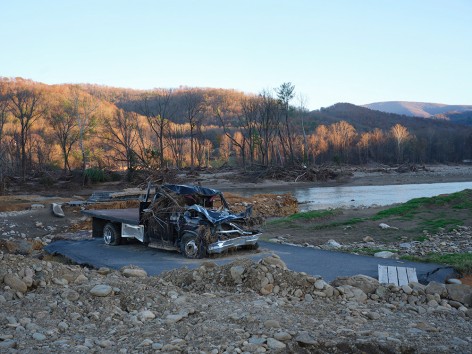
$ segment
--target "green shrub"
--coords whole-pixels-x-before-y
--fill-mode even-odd
[[[108,179],[106,174],[103,170],[96,168],[90,168],[85,170],[85,177],[92,183],[106,182]]]

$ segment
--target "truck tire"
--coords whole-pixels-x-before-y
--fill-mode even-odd
[[[181,242],[181,253],[186,257],[192,259],[196,259],[203,258],[206,253],[206,248],[204,245],[202,240],[195,234],[186,232],[182,237]]]
[[[103,237],[105,244],[115,246],[115,245],[119,245],[121,242],[121,231],[118,226],[118,225],[112,223],[108,223],[104,226],[103,231]]]

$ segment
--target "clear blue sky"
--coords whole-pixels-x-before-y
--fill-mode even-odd
[[[293,82],[297,92],[305,96],[309,109],[329,106],[337,102],[363,104],[380,101],[402,100],[472,105],[472,0],[466,0],[257,0],[127,0],[0,0],[0,76],[26,78],[47,83],[93,83],[112,86],[144,89],[181,86],[228,88],[255,93],[274,88],[285,82]]]

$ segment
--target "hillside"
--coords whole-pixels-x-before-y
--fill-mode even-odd
[[[336,161],[352,164],[371,162],[396,163],[458,162],[472,158],[472,130],[470,112],[437,115],[437,119],[427,119],[378,111],[346,103],[338,103],[330,107],[310,112],[295,106],[284,107],[275,91],[252,95],[233,90],[198,88],[158,89],[143,91],[94,85],[48,85],[19,78],[0,78],[0,192],[14,178],[32,173],[44,178],[44,183],[49,183],[44,171],[61,171],[65,174],[80,169],[84,180],[110,179],[114,177],[95,174],[95,170],[126,171],[129,179],[135,170],[164,167],[217,167],[226,164],[237,167],[282,165],[286,167],[303,160],[310,165]],[[400,147],[392,132],[392,128],[398,125],[407,134]]]
[[[384,112],[370,109],[362,106],[358,106],[348,103],[338,103],[333,106],[310,112],[310,120],[314,121],[318,124],[332,124],[342,119],[355,127],[357,131],[367,131],[376,128],[387,130],[396,124],[401,124],[414,132],[432,128],[442,130],[457,129],[454,123],[442,120],[426,120],[423,118]],[[471,121],[463,118],[462,122],[466,124]]]
[[[435,117],[447,119],[448,114],[453,113],[461,113],[467,111],[472,111],[472,105],[451,105],[435,103],[400,101],[390,101],[386,102],[379,102],[363,105],[363,107],[378,111],[402,115],[428,118]],[[445,116],[441,117],[438,115],[445,115]]]

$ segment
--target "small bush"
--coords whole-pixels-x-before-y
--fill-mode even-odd
[[[85,176],[89,182],[94,183],[105,182],[108,180],[105,171],[102,170],[97,168],[90,168],[85,170]]]

